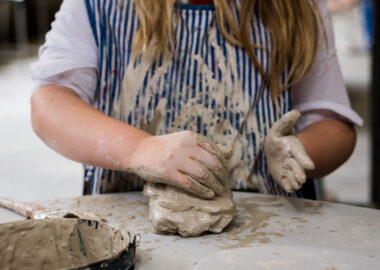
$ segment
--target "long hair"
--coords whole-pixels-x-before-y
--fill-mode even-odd
[[[231,0],[214,0],[217,27],[227,41],[234,45],[245,49],[254,65],[270,87],[272,94],[275,98],[284,90],[291,86],[304,76],[310,69],[316,54],[321,36],[326,40],[323,21],[317,0],[242,0],[239,8]],[[135,54],[144,53],[148,48],[156,50],[156,54],[168,55],[174,48],[174,37],[175,23],[174,16],[179,16],[179,12],[175,13],[175,1],[180,6],[180,0],[135,0],[140,25],[135,38],[133,50]],[[250,33],[252,21],[257,18],[256,13],[271,35],[270,54],[270,68],[268,74],[264,70],[254,52],[255,48],[264,50],[269,49],[260,47],[253,43]],[[288,71],[285,83],[281,81],[284,70]],[[239,14],[239,22],[234,15],[236,10]]]

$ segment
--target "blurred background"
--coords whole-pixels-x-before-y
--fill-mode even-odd
[[[39,46],[44,42],[44,36],[49,29],[55,13],[59,8],[62,0],[0,0],[0,173],[0,196],[29,201],[34,201],[81,195],[82,189],[82,166],[58,155],[42,143],[32,131],[30,121],[30,99],[33,83],[30,77],[30,65],[36,61]],[[374,146],[371,138],[373,117],[371,111],[371,85],[373,85],[372,67],[374,36],[374,0],[328,0],[328,5],[332,16],[337,52],[353,107],[365,121],[364,126],[357,128],[358,138],[356,149],[349,161],[322,181],[323,200],[372,207],[380,202],[376,197],[377,184],[372,181],[375,177],[371,167]]]

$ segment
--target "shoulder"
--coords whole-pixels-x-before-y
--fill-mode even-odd
[[[96,70],[98,69],[98,54],[97,45],[92,31],[90,25],[84,0],[64,0],[58,12],[50,30],[47,34],[45,43],[40,48],[37,62],[31,68],[32,77],[35,81],[37,86],[42,86],[48,84],[52,84],[63,85],[72,89],[78,89],[77,93],[82,96],[80,93],[81,90],[91,89],[91,91],[95,91],[97,76]]]

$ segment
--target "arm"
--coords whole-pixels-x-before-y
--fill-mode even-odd
[[[36,91],[32,98],[32,124],[35,131],[43,140],[47,144],[58,152],[69,158],[79,162],[108,169],[134,172],[149,181],[165,183],[175,185],[207,198],[214,197],[214,192],[218,192],[223,188],[213,175],[219,169],[224,172],[225,168],[216,156],[215,149],[204,142],[199,142],[198,136],[191,132],[179,132],[163,136],[152,136],[143,131],[116,120],[105,115],[83,101],[93,102],[96,92],[98,58],[96,41],[92,31],[84,1],[65,0],[52,25],[52,30],[47,34],[45,43],[39,51],[39,59],[32,69],[33,77],[36,81]],[[210,170],[200,165],[199,161],[210,166]]]
[[[308,74],[295,85],[292,90],[294,108],[303,113],[297,126],[298,136],[315,164],[315,170],[307,171],[308,178],[320,178],[330,173],[337,168],[345,161],[349,158],[355,146],[356,136],[354,125],[360,126],[363,122],[361,118],[352,110],[336,53],[332,23],[327,10],[326,1],[319,0],[320,6],[324,21],[327,38],[328,51],[327,52],[322,41],[312,67]],[[341,120],[342,118],[346,119],[347,123]]]
[[[312,124],[307,127],[301,132],[297,134],[298,137],[305,147],[308,154],[315,164],[315,169],[306,172],[308,178],[321,178],[332,172],[345,162],[351,155],[354,149],[356,141],[356,132],[353,126],[341,121],[334,119],[326,119]]]
[[[294,127],[299,119],[301,115],[298,111],[294,110],[282,116],[278,121],[273,124],[266,137],[264,146],[269,172],[275,181],[286,191],[291,193],[301,188],[307,178],[321,178],[337,168],[349,157],[353,150],[356,138],[356,134],[353,127],[339,120],[333,119],[325,119],[314,123],[310,125],[297,135],[294,131]]]
[[[72,90],[63,86],[49,85],[40,89],[33,94],[31,101],[32,113],[32,126],[37,135],[48,145],[58,152],[68,158],[85,164],[102,167],[108,169],[120,169],[129,167],[131,164],[131,157],[142,140],[150,136],[150,135],[140,130],[108,117],[85,102]],[[125,137],[128,133],[128,141]]]
[[[219,172],[225,169],[217,155],[217,149],[212,147],[208,141],[204,141],[196,134],[189,131],[179,132],[162,136],[152,136],[141,130],[114,119],[105,115],[85,102],[70,88],[54,85],[48,85],[39,89],[33,94],[31,102],[32,111],[31,115],[33,129],[42,140],[56,151],[73,160],[90,165],[116,170],[133,172],[152,182],[160,182],[178,186],[205,198],[212,198],[215,194],[223,191],[223,187],[213,175],[214,172]],[[199,160],[208,166],[209,167],[200,166]]]

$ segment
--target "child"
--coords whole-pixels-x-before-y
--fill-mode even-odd
[[[294,194],[306,180],[325,176],[343,163],[352,153],[356,138],[354,124],[361,125],[362,121],[351,108],[336,57],[332,31],[324,0],[234,0],[196,1],[195,5],[191,1],[159,0],[65,0],[39,53],[39,59],[32,71],[36,84],[32,100],[32,122],[35,132],[53,149],[67,157],[86,164],[84,194],[137,190],[141,190],[145,180],[163,182],[179,186],[203,197],[211,199],[218,191],[222,176],[227,176],[234,190],[251,191],[287,196],[304,197],[302,189]],[[303,113],[297,126],[297,137],[293,133],[293,126],[297,121],[297,115],[292,115],[288,127],[280,123],[274,132],[271,127],[293,108]],[[227,163],[217,155],[220,145],[232,147],[234,156]],[[270,141],[273,149],[268,153],[265,141],[268,134],[277,134]],[[276,153],[284,153],[283,158],[269,164],[268,160],[276,160]],[[275,178],[273,166],[282,171]],[[307,153],[301,152],[304,144]]]

